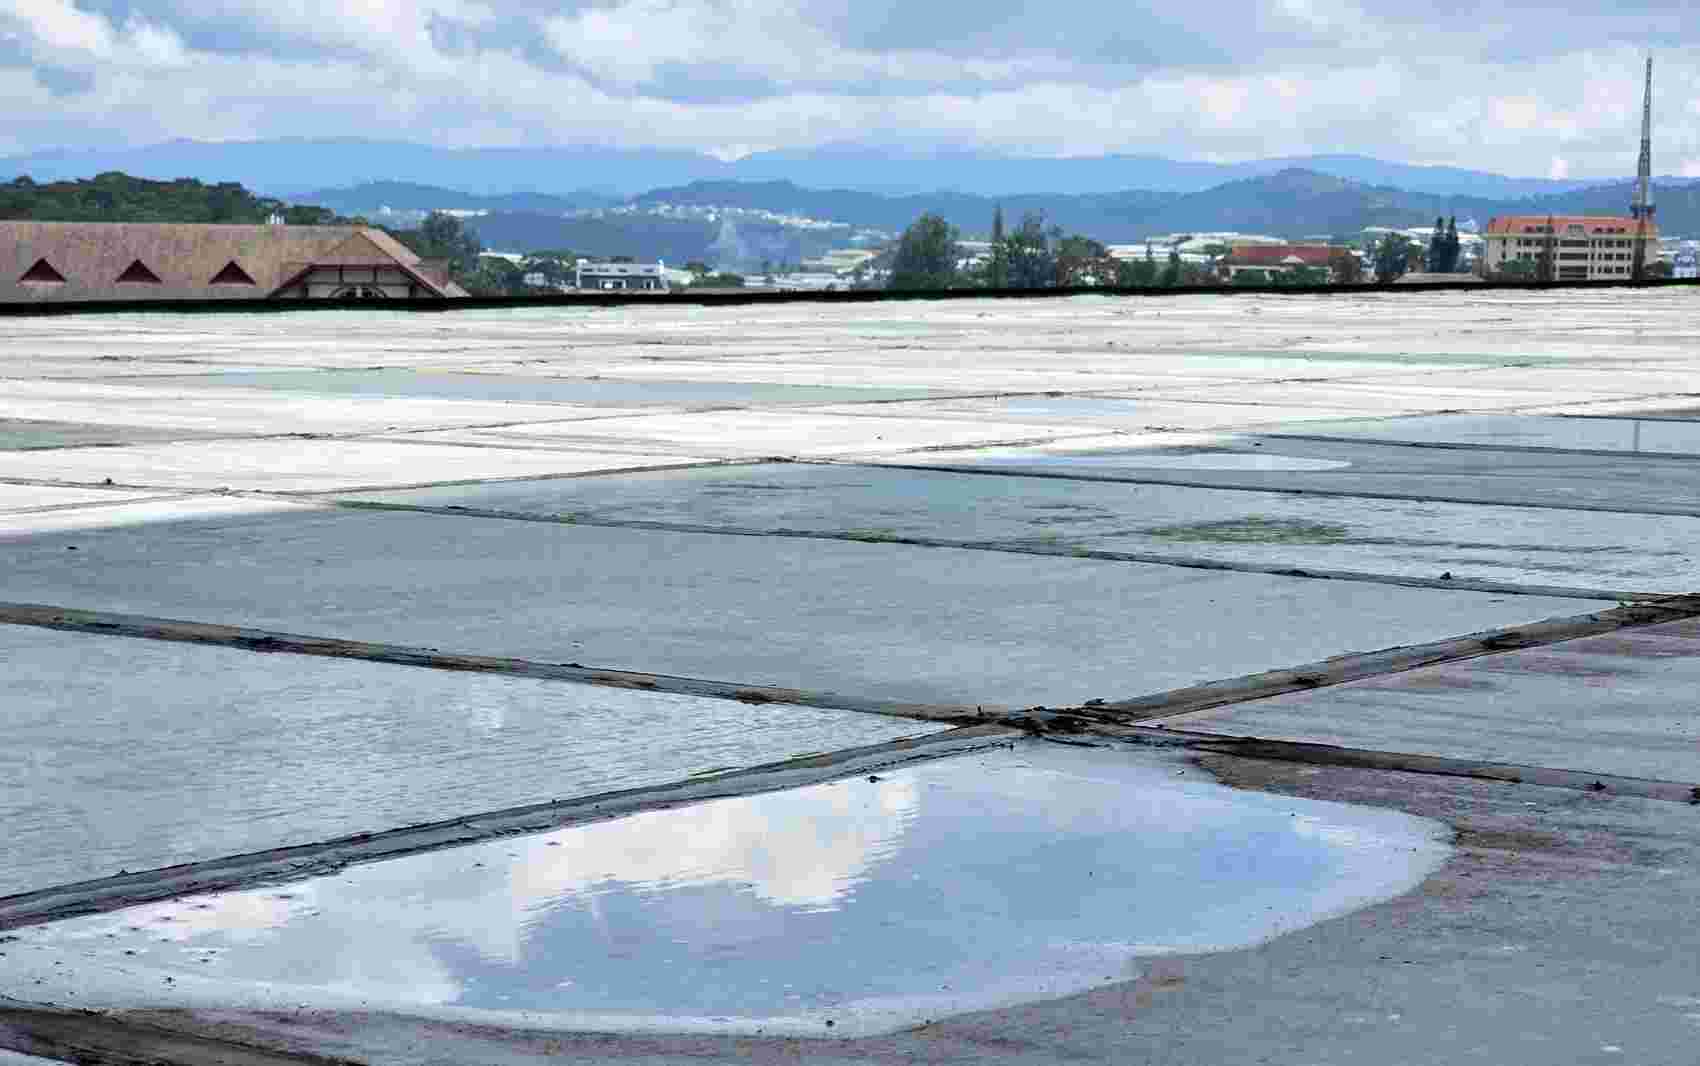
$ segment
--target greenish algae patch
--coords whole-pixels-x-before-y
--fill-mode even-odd
[[[1240,518],[1145,528],[1141,532],[1156,539],[1180,542],[1336,544],[1351,540],[1349,527],[1337,524],[1252,515]]]

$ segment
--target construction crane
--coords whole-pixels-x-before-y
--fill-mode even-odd
[[[1637,222],[1633,256],[1632,278],[1642,280],[1646,275],[1646,242],[1648,227],[1656,211],[1651,186],[1651,113],[1653,60],[1650,54],[1646,61],[1644,107],[1637,180],[1630,212]]]

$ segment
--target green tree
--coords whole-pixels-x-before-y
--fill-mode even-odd
[[[989,287],[995,289],[1007,288],[1009,284],[1008,251],[1005,238],[1003,213],[1000,205],[995,205],[986,278]]]
[[[457,282],[472,278],[480,269],[479,253],[484,249],[475,233],[468,230],[458,217],[439,212],[433,212],[425,218],[418,230],[389,231],[394,236],[422,258],[446,261],[451,275]]]
[[[1116,285],[1123,288],[1150,287],[1155,284],[1158,273],[1157,266],[1149,255],[1144,259],[1135,261],[1121,260],[1116,265]]]
[[[1178,249],[1171,248],[1168,261],[1159,279],[1159,284],[1164,287],[1174,287],[1182,283],[1182,261]]]
[[[1363,270],[1362,264],[1356,252],[1345,249],[1339,249],[1330,254],[1328,265],[1328,273],[1332,282],[1341,285],[1356,285],[1362,282]]]
[[[1406,273],[1410,267],[1409,260],[1413,252],[1420,254],[1420,249],[1416,248],[1406,234],[1392,232],[1385,234],[1376,246],[1373,258],[1376,282],[1386,284]]]
[[[900,239],[893,262],[887,288],[894,290],[937,290],[951,288],[957,280],[957,266],[960,256],[957,231],[936,214],[926,213],[907,228]]]
[[[1042,213],[1030,212],[1024,215],[1021,225],[1005,238],[1006,255],[1009,287],[1021,289],[1047,288],[1055,282],[1056,264]]]
[[[455,280],[473,296],[502,296],[522,294],[527,290],[523,280],[524,272],[521,267],[505,259],[490,257],[481,257],[472,271],[458,274]]]
[[[1099,242],[1077,234],[1056,241],[1056,284],[1066,287],[1099,284],[1114,276],[1115,270],[1110,260],[1107,248]]]

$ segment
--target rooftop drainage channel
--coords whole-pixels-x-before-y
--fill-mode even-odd
[[[1240,491],[1323,498],[1361,499],[1441,503],[1533,509],[1664,516],[1700,517],[1700,506],[1621,506],[1575,501],[1558,502],[1494,500],[1439,494],[1327,489],[1270,485],[1237,485],[1192,479],[1122,474],[1088,474],[1050,471],[1018,466],[938,464],[882,462],[876,468],[972,475],[1120,484],[1154,485],[1227,491]],[[1660,459],[1668,457],[1662,454],[1617,452],[1614,456],[1636,455],[1640,458]]]
[[[84,881],[0,897],[0,931],[194,894],[288,882],[332,872],[345,867],[521,834],[527,834],[719,799],[785,790],[927,760],[1009,745],[1014,733],[998,725],[976,725],[925,736],[792,759],[655,786],[514,807],[374,833],[360,833],[329,840]]]
[[[1623,602],[1650,599],[1661,594],[1646,592],[1519,584],[1467,579],[1413,577],[1358,571],[1291,567],[1145,552],[1127,552],[1062,546],[948,538],[882,532],[876,535],[847,531],[760,528],[675,522],[565,517],[452,505],[424,505],[338,499],[326,501],[335,507],[354,510],[387,511],[658,532],[889,544],[1145,564],[1194,569],[1324,580],[1338,580],[1418,588]],[[323,495],[336,496],[348,490],[338,490]]]

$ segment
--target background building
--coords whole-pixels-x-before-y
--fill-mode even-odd
[[[1497,216],[1488,223],[1482,266],[1484,276],[1519,275],[1541,278],[1540,259],[1550,248],[1553,258],[1551,280],[1626,280],[1633,277],[1634,249],[1639,223],[1634,218],[1615,216],[1529,216]],[[1648,222],[1645,231],[1649,263],[1658,261],[1658,227]]]
[[[174,223],[120,223],[0,221],[0,303],[107,300],[376,298],[435,299],[467,295],[448,278],[446,263],[422,259],[382,230],[353,226],[225,225]]]
[[[579,290],[610,291],[669,291],[667,271],[663,262],[635,263],[602,262],[582,259],[577,262],[576,285]]]
[[[1254,271],[1265,274],[1278,273],[1290,273],[1303,269],[1318,270],[1327,273],[1332,257],[1348,250],[1325,245],[1257,244],[1237,244],[1230,247],[1228,254],[1222,258],[1219,269],[1223,277],[1230,280],[1238,274],[1248,271]]]

